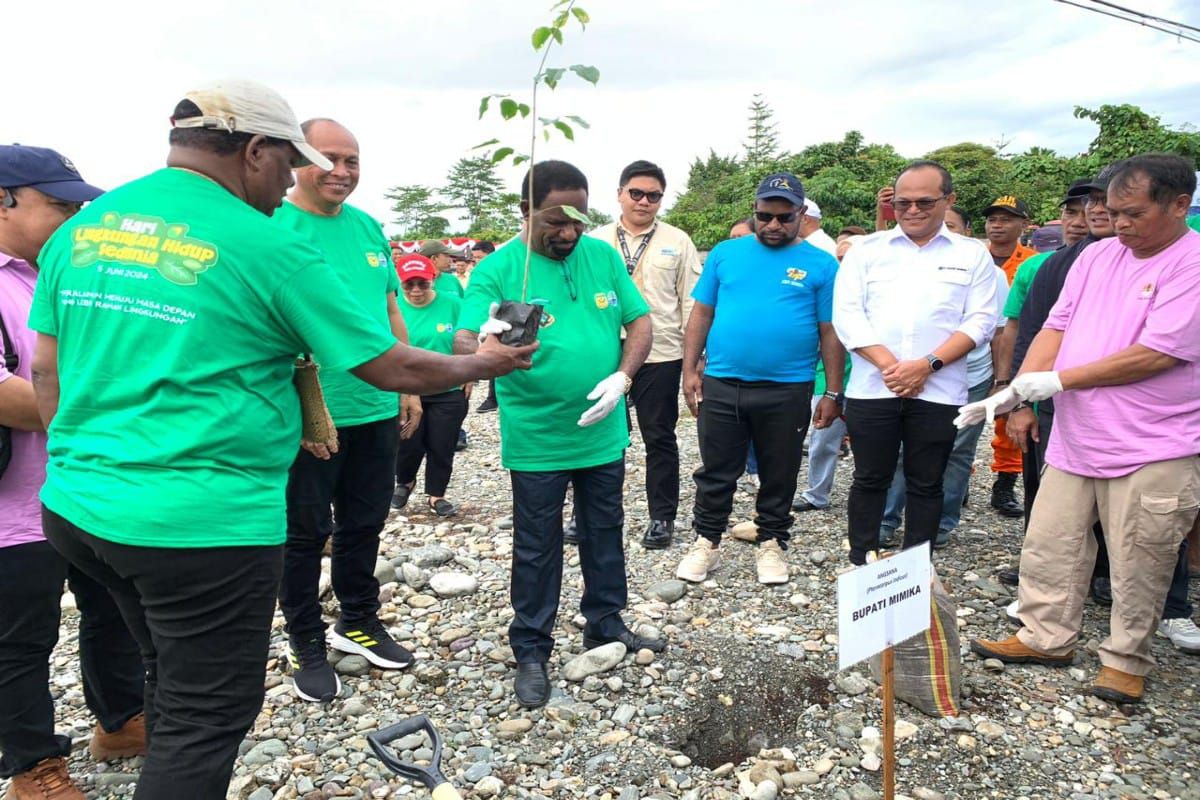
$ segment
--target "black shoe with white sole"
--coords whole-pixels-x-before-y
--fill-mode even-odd
[[[412,653],[394,641],[382,623],[376,619],[356,625],[348,625],[342,621],[338,622],[329,635],[329,645],[342,652],[362,656],[375,666],[386,669],[401,669],[410,666],[414,659]]]
[[[289,637],[286,649],[286,658],[291,668],[293,680],[293,690],[301,699],[312,702],[329,702],[339,695],[341,690],[341,683],[334,669],[327,659],[326,644],[322,635],[318,634],[309,639],[299,640],[295,637]]]

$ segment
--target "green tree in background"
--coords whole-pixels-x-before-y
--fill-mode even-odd
[[[429,187],[418,185],[403,185],[394,187],[385,196],[392,201],[393,222],[401,228],[400,239],[444,238],[449,235],[451,225],[449,220],[441,214],[450,207],[435,199],[435,191]]]
[[[498,176],[490,152],[480,156],[472,158],[463,157],[452,166],[441,194],[452,203],[451,207],[465,210],[469,231],[482,227],[486,217],[488,226],[495,222],[490,218],[501,214],[499,196],[503,195],[504,184]]]
[[[755,94],[749,107],[748,138],[744,145],[745,152],[744,157],[746,165],[757,166],[775,161],[778,156],[779,150],[776,124],[772,122],[774,112],[760,94]]]

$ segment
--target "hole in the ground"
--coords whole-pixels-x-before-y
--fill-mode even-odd
[[[833,699],[828,689],[828,677],[814,673],[795,658],[775,652],[762,652],[742,641],[715,638],[702,647],[703,659],[708,670],[718,669],[723,673],[719,681],[706,677],[696,704],[674,726],[669,735],[670,743],[698,764],[712,770],[726,763],[736,764],[766,748],[799,745],[803,738],[797,723],[813,705],[827,708]]]

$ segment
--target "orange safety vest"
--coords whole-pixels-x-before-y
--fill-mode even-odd
[[[1001,269],[1005,272],[1009,285],[1011,286],[1019,266],[1023,261],[1032,256],[1037,255],[1037,251],[1023,245],[1018,242],[1014,250],[1007,260],[1001,265]],[[989,242],[989,252],[992,250]]]

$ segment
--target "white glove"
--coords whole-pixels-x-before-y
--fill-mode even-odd
[[[499,308],[499,303],[494,302],[490,305],[488,318],[480,327],[478,338],[481,345],[489,335],[495,335],[498,337],[505,332],[510,331],[512,327],[510,323],[497,319],[495,316]]]
[[[599,382],[587,396],[588,400],[598,401],[582,414],[577,423],[581,427],[587,427],[604,419],[616,408],[625,392],[625,388],[628,377],[622,372],[618,371]]]
[[[1064,389],[1058,372],[1052,371],[1026,373],[1015,378],[1011,383],[1011,387],[1016,393],[1029,402],[1038,402],[1043,401],[1063,391]]]
[[[1020,403],[1022,398],[1015,392],[1012,385],[983,400],[968,404],[959,408],[959,413],[954,422],[957,429],[964,429],[980,423],[985,420],[992,422],[996,415],[1007,413]]]

